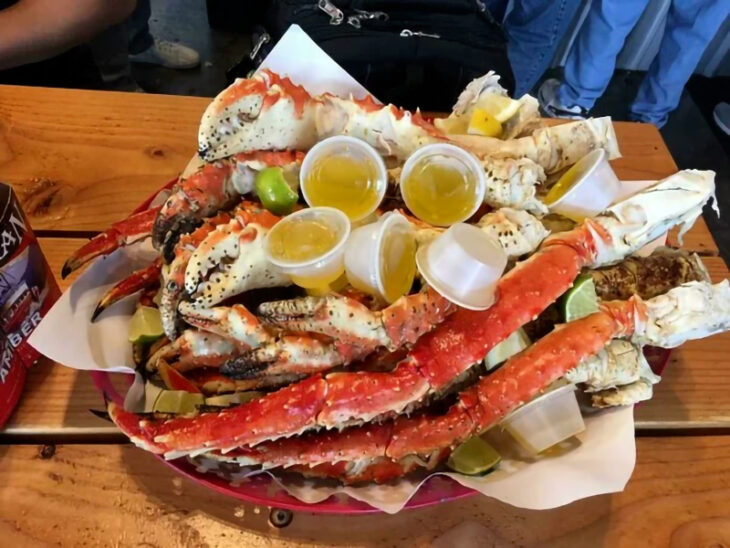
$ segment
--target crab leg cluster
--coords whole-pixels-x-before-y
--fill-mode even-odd
[[[618,261],[671,226],[693,220],[715,191],[711,173],[690,171],[677,174],[607,210],[603,215],[587,221],[572,231],[549,237],[535,255],[518,265],[499,281],[497,303],[484,312],[457,310],[436,329],[419,338],[406,358],[390,372],[347,372],[313,376],[244,405],[218,413],[162,420],[131,418],[118,408],[111,408],[111,416],[137,445],[169,457],[215,450],[227,451],[304,433],[319,428],[340,428],[389,418],[422,405],[431,397],[438,397],[499,342],[542,311],[569,287],[583,266],[595,267]],[[387,436],[388,462],[412,455],[430,455],[437,448],[440,455],[453,444],[491,424],[509,410],[547,386],[583,358],[596,353],[613,338],[634,334],[633,326],[644,320],[645,329],[636,332],[641,342],[674,344],[678,341],[665,333],[654,334],[646,312],[660,306],[646,308],[638,298],[627,302],[606,306],[600,315],[565,327],[532,347],[523,356],[460,395],[460,402],[442,417],[423,416],[417,419],[398,419],[390,425],[369,428],[393,429]],[[721,311],[726,293],[720,290],[707,298],[708,303],[717,301]],[[707,334],[709,327],[703,323],[701,327],[677,332]],[[719,312],[716,329],[725,329],[726,322]],[[661,202],[646,197],[660,194],[666,199]],[[667,317],[657,312],[652,317]],[[678,313],[687,312],[683,305]]]

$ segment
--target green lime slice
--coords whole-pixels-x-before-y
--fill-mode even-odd
[[[455,449],[451,454],[447,462],[447,466],[454,471],[467,475],[475,475],[482,474],[495,467],[500,462],[501,457],[495,449],[480,437],[473,437],[468,440]]]
[[[153,411],[156,412],[176,414],[186,414],[195,413],[200,405],[204,405],[205,401],[203,394],[176,390],[162,390],[157,397],[153,405]]]
[[[488,371],[529,346],[531,341],[522,328],[514,332],[506,339],[501,342],[490,351],[485,358],[485,364]]]
[[[131,319],[129,337],[129,341],[133,343],[150,343],[160,338],[164,333],[161,321],[159,309],[145,306],[139,306]]]
[[[291,187],[287,181],[281,167],[270,167],[262,170],[257,173],[255,178],[254,185],[256,193],[264,207],[276,215],[284,215],[290,213],[293,206],[298,200],[298,195]]]
[[[249,391],[245,392],[242,392],[212,396],[205,399],[205,404],[210,406],[221,407],[228,407],[234,405],[246,403],[254,399],[260,398],[265,393],[254,391]]]
[[[561,308],[565,322],[573,321],[589,315],[598,311],[598,300],[593,280],[590,275],[584,274],[577,278],[572,288],[562,297]]]

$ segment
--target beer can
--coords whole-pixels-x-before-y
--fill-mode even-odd
[[[28,344],[28,338],[40,321],[60,296],[60,290],[43,254],[37,240],[10,184],[0,183],[0,353],[0,427],[4,424],[19,400],[26,377],[27,369],[39,360],[40,354]]]

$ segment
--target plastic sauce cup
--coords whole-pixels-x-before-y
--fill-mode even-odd
[[[475,310],[484,310],[495,302],[496,285],[503,273],[507,263],[507,256],[498,241],[475,226],[459,223],[452,226],[429,244],[420,248],[415,256],[419,271],[430,286],[447,299],[464,308]]]
[[[553,202],[545,201],[550,210],[577,221],[581,221],[586,218],[592,218],[603,211],[616,200],[622,192],[621,185],[618,178],[608,162],[608,157],[604,149],[596,149],[582,158],[565,173],[557,184],[561,184],[566,177],[570,182],[570,186],[565,193]]]
[[[350,234],[350,220],[342,211],[328,207],[319,207],[300,210],[284,218],[275,225],[269,232],[264,243],[264,254],[266,259],[285,273],[291,276],[293,282],[301,287],[308,288],[316,288],[326,286],[341,276],[344,270],[344,258],[345,244]],[[331,245],[315,255],[302,260],[292,260],[280,255],[272,245],[272,241],[292,241],[293,245],[297,245],[292,237],[287,238],[285,234],[296,231],[302,234],[307,230],[310,223],[315,223],[319,226],[323,226],[330,230],[333,236]]]
[[[441,143],[423,146],[408,158],[402,170],[399,183],[401,195],[408,209],[418,218],[430,224],[438,226],[447,226],[467,220],[475,213],[483,202],[486,190],[486,182],[484,169],[474,155],[454,145]],[[425,176],[425,169],[439,169],[443,172]],[[456,182],[457,177],[470,182],[460,187],[460,182]],[[447,181],[449,172],[456,173],[451,182]]]
[[[415,264],[413,255],[402,257],[391,257],[387,250],[389,241],[398,244],[398,251],[407,254],[415,253],[416,245],[414,228],[404,216],[396,212],[387,212],[376,222],[354,229],[346,246],[344,262],[348,280],[356,288],[367,293],[379,296],[390,303],[395,301],[409,290],[415,275]],[[404,279],[394,282],[401,287],[395,294],[387,286],[392,282],[386,279],[393,268],[404,271],[395,273]],[[408,265],[409,260],[413,266]],[[402,265],[399,269],[398,262]]]
[[[572,384],[565,384],[538,397],[514,411],[501,421],[501,426],[505,429],[525,448],[535,454],[539,453],[583,431],[585,427],[575,393],[576,386]]]
[[[383,200],[388,184],[386,167],[382,158],[372,146],[356,138],[348,136],[335,136],[323,140],[310,149],[303,161],[300,172],[300,186],[305,201],[312,207],[324,206],[337,208],[345,212],[352,222],[363,220],[373,213]],[[332,179],[327,181],[315,176],[318,169],[322,175]],[[369,181],[364,188],[363,177]]]

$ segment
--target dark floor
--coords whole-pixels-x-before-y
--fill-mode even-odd
[[[178,71],[138,65],[134,70],[135,77],[146,90],[158,93],[213,96],[226,85],[225,71],[247,53],[249,46],[248,35],[209,29],[204,0],[178,0],[174,2],[153,2],[153,17],[151,28],[156,35],[169,39],[180,41],[195,48],[201,53],[202,63],[199,68],[187,71]],[[711,169],[717,172],[717,194],[721,210],[726,214],[720,219],[711,211],[706,211],[705,216],[726,262],[730,262],[730,173],[730,138],[722,133],[712,122],[712,110],[718,101],[729,101],[730,79],[712,79],[693,77],[684,93],[681,103],[661,132],[679,168]],[[593,111],[595,116],[610,115],[617,120],[628,120],[628,107],[643,77],[643,73],[618,71],[606,92]]]

